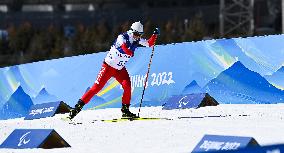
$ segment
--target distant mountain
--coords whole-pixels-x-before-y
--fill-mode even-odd
[[[30,108],[33,104],[33,103],[29,95],[26,94],[21,86],[19,86],[16,91],[12,94],[8,101],[6,102],[2,108],[0,115],[1,120],[2,119],[6,119],[11,118],[21,117],[25,116],[28,112]]]
[[[213,76],[209,75],[211,76],[209,76],[201,72],[199,72],[196,70],[197,71],[193,73],[191,77],[193,79],[200,84],[197,85],[202,86],[206,85],[211,79],[212,79],[216,77],[215,75]],[[222,70],[221,68],[219,73],[219,71],[215,72],[218,74],[223,71],[223,67]]]
[[[284,66],[280,67],[276,72],[277,73],[283,73],[284,75]]]
[[[264,78],[259,74],[248,69],[239,61],[221,73],[214,79],[209,82],[204,88],[205,91],[209,93],[218,101],[222,103],[269,103],[284,102],[284,92],[276,88],[272,85]]]
[[[275,72],[271,75],[268,75],[264,76],[268,81],[278,86],[283,87],[284,87],[284,66],[281,67]]]
[[[197,93],[202,93],[203,91],[201,87],[199,86],[195,80],[193,80],[190,84],[186,86],[182,92],[182,94],[186,94]]]
[[[32,98],[32,100],[34,104],[39,104],[43,103],[52,102],[58,101],[58,98],[56,96],[49,94],[47,90],[44,88],[41,89],[41,90],[35,98]]]

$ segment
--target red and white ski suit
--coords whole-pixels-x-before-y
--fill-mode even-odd
[[[139,37],[139,40],[134,40],[132,31],[131,30],[119,35],[105,58],[100,71],[94,84],[81,98],[82,101],[86,104],[90,101],[92,97],[100,91],[111,77],[113,77],[121,84],[124,91],[123,94],[122,99],[122,103],[125,104],[130,104],[131,96],[131,83],[129,75],[125,67],[125,65],[130,58],[134,56],[134,52],[136,48],[137,48],[139,44],[144,46],[149,47],[153,46],[156,40],[157,36],[157,35],[153,34],[148,40],[140,38]]]

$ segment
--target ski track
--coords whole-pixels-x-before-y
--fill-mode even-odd
[[[245,136],[254,137],[260,145],[266,145],[284,143],[284,135],[283,131],[284,127],[284,104],[223,104],[216,106],[209,106],[196,109],[168,110],[162,110],[162,107],[145,107],[141,108],[140,117],[162,117],[174,119],[172,120],[129,121],[113,123],[109,123],[98,121],[92,123],[93,120],[120,118],[120,108],[112,108],[96,110],[89,110],[83,111],[73,120],[76,122],[82,122],[82,124],[74,125],[70,124],[66,121],[60,119],[68,114],[59,114],[54,117],[32,120],[25,120],[22,118],[6,120],[0,120],[0,144],[4,141],[13,130],[17,128],[22,129],[54,129],[72,146],[71,148],[49,149],[0,149],[1,153],[71,153],[87,152],[96,153],[143,153],[147,152],[152,153],[190,153],[205,134],[227,135],[236,136]],[[138,108],[130,108],[132,112],[138,113]],[[179,119],[179,117],[203,117],[205,118],[187,118]],[[207,116],[218,116],[222,114],[222,117],[205,117]]]

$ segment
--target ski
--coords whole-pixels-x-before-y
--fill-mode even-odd
[[[93,120],[92,124],[93,123],[98,121],[111,123],[114,122],[118,122],[133,121],[140,121],[155,120],[173,120],[169,118],[152,118],[154,117],[150,118],[141,117],[137,118],[126,118],[122,117],[124,118],[117,118],[106,120]]]
[[[122,118],[107,119],[95,120],[94,120],[90,123],[101,122],[111,123],[118,122],[133,121],[146,121],[153,120],[151,121],[156,120],[174,120],[170,118],[164,118],[146,117],[132,118],[122,117]],[[74,125],[83,124],[82,122],[78,122],[70,119],[69,115],[68,117],[62,117],[61,120],[69,123],[70,124]]]
[[[61,120],[69,123],[70,124],[74,125],[83,124],[82,122],[76,122],[70,119],[69,115],[68,117],[62,117]]]
[[[62,117],[61,120],[64,121],[71,121],[69,117]]]

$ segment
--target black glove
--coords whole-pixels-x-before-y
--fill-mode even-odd
[[[160,32],[159,28],[155,28],[153,32],[153,34],[160,35]]]

